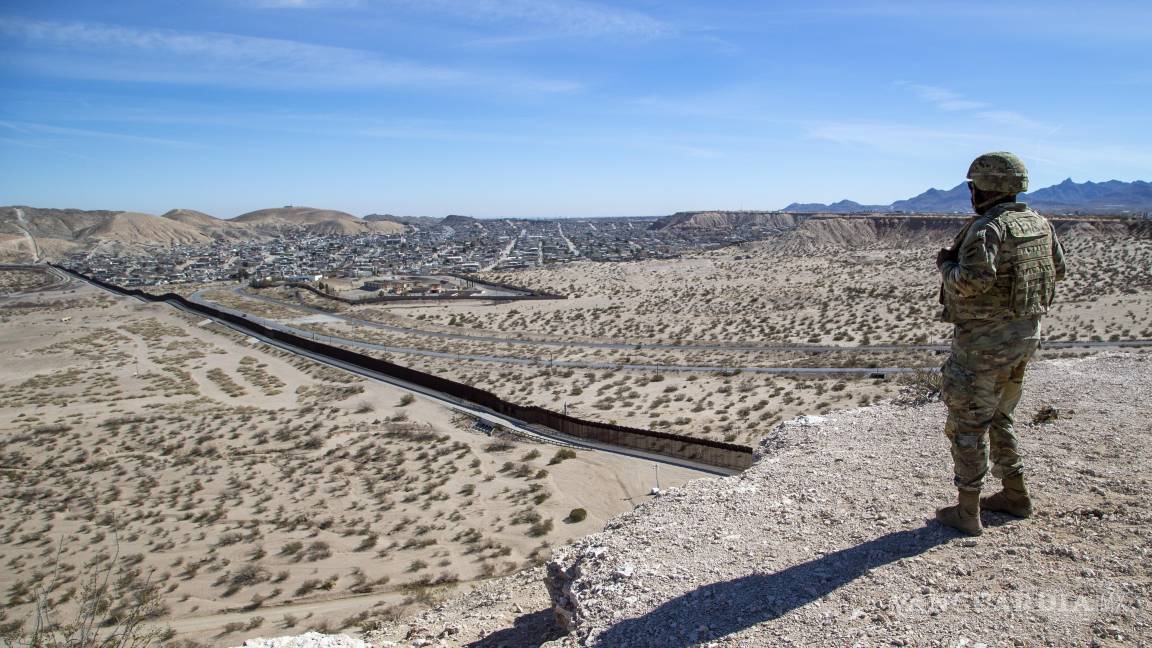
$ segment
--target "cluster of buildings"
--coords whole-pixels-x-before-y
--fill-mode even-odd
[[[450,216],[436,223],[411,223],[404,234],[319,235],[303,227],[285,229],[248,240],[222,239],[204,246],[176,245],[162,249],[149,248],[148,254],[91,252],[74,255],[64,262],[73,269],[119,285],[136,286],[228,280],[269,281],[319,281],[326,277],[355,278],[432,275],[527,268],[578,260],[617,261],[675,257],[690,249],[728,245],[764,237],[771,232],[649,229],[656,217],[629,217],[580,220],[487,220]],[[381,287],[387,292],[396,288]]]

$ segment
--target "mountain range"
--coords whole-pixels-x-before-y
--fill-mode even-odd
[[[1020,200],[1041,211],[1048,213],[1116,213],[1152,211],[1152,183],[1144,181],[1123,182],[1115,180],[1078,183],[1069,178],[1058,184],[1021,194]],[[963,182],[948,190],[930,189],[909,199],[896,201],[889,205],[864,205],[847,199],[831,204],[813,203],[792,203],[781,210],[787,212],[855,213],[882,212],[927,213],[968,213],[971,209],[967,184]]]

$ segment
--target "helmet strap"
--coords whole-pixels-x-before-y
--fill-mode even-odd
[[[975,187],[972,193],[971,200],[974,211],[979,215],[984,215],[991,209],[997,205],[1005,203],[1015,202],[1016,198],[1016,194],[1009,194],[998,192],[987,192],[977,187]]]

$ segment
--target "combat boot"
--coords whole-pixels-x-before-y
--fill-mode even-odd
[[[999,492],[987,497],[981,498],[980,505],[983,510],[1001,512],[1020,518],[1029,518],[1033,512],[1032,503],[1022,475],[1002,479],[1003,489]]]
[[[959,490],[958,495],[958,504],[952,506],[941,508],[936,511],[936,518],[940,523],[974,536],[982,534],[983,529],[980,518],[980,496],[978,491],[971,491]]]

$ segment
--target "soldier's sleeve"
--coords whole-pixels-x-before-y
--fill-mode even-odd
[[[1001,233],[994,222],[990,221],[972,228],[961,245],[955,261],[946,261],[941,267],[944,290],[963,297],[968,297],[986,292],[994,284],[996,277],[996,262],[1002,238]]]
[[[1064,281],[1067,270],[1065,255],[1063,248],[1056,234],[1055,228],[1050,224],[1052,231],[1052,258],[1056,274],[1055,281]]]

